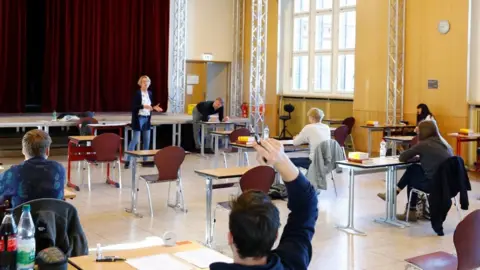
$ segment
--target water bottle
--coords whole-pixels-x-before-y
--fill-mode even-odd
[[[4,217],[2,223],[0,227],[0,270],[16,270],[17,243],[17,229],[12,213],[7,213]]]
[[[54,110],[52,114],[52,121],[57,121],[57,114],[55,110]]]
[[[386,143],[383,139],[380,144],[380,157],[386,157],[387,150]]]
[[[32,217],[30,211],[30,206],[31,205],[27,204],[22,206],[22,213],[19,222],[17,237],[17,270],[33,270],[35,261],[35,228]]]
[[[263,139],[265,140],[269,138],[269,130],[268,126],[265,126],[263,133]]]

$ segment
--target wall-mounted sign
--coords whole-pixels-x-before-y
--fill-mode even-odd
[[[428,80],[428,89],[438,89],[438,80]]]

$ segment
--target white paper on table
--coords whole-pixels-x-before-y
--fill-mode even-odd
[[[125,262],[127,263],[136,269],[141,270],[155,270],[159,269],[159,266],[168,266],[168,270],[191,270],[194,268],[187,265],[177,260],[169,254],[161,254],[157,255],[129,259]]]
[[[206,248],[199,249],[188,251],[175,253],[174,255],[198,267],[199,268],[208,268],[211,263],[218,262],[233,263],[233,259],[230,258],[216,251]]]

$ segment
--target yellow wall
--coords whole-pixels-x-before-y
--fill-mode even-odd
[[[405,65],[404,118],[409,121],[415,122],[416,106],[420,103],[426,103],[430,107],[438,121],[441,132],[453,146],[455,142],[447,137],[445,133],[454,132],[467,125],[466,81],[467,75],[467,56],[468,0],[422,0],[420,1],[407,1],[406,22],[406,50]],[[367,142],[366,138],[367,132],[358,127],[368,120],[377,120],[385,123],[386,93],[387,45],[388,21],[388,1],[370,0],[357,1],[356,69],[355,94],[353,109],[354,116],[357,120],[357,126],[354,131],[355,145],[361,150],[366,150]],[[437,24],[441,19],[449,20],[451,24],[451,31],[446,35],[441,35],[437,30]],[[427,79],[438,79],[440,88],[436,90],[427,89]],[[378,150],[379,141],[381,135],[377,134],[373,144],[374,150]]]
[[[278,1],[268,1],[267,43],[267,47],[266,98],[266,109],[265,124],[269,126],[270,132],[273,135],[278,133],[278,100],[276,92],[277,58],[278,22]],[[245,14],[244,37],[244,102],[249,102],[250,72],[251,50],[251,29],[252,19],[251,15],[252,11],[252,0],[245,0]]]

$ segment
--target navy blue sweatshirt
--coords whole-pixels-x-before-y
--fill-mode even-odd
[[[202,116],[202,121],[206,122],[209,120],[209,116],[214,114],[218,114],[219,121],[223,121],[224,115],[223,106],[219,108],[216,111],[213,105],[214,101],[204,101],[197,104],[196,107],[198,111]]]
[[[263,270],[282,270],[286,269],[299,270],[307,269],[312,257],[312,248],[311,241],[314,234],[315,225],[318,215],[318,201],[316,193],[313,187],[301,172],[294,181],[285,183],[288,194],[288,207],[292,213],[290,213],[278,246],[269,256],[266,265],[260,266],[245,266],[238,264],[214,263],[210,265],[210,270],[244,270],[248,269]]]

